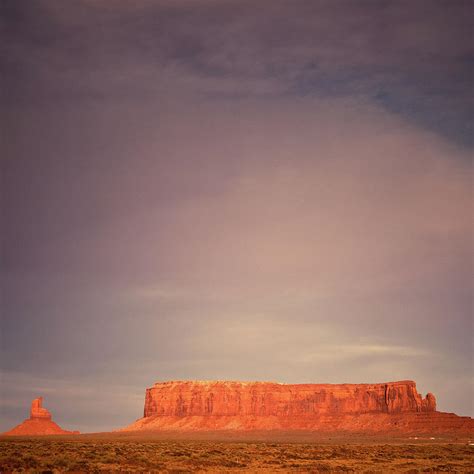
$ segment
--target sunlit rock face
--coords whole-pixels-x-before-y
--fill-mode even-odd
[[[30,418],[25,420],[20,424],[11,430],[3,434],[5,435],[14,436],[28,436],[47,435],[70,434],[78,434],[78,431],[68,431],[64,430],[52,420],[51,413],[46,409],[42,407],[42,396],[32,401],[30,412]]]
[[[261,382],[246,383],[242,382],[172,382],[158,383],[146,391],[144,418],[155,415],[180,416],[204,415],[227,416],[272,416],[287,417],[332,414],[390,413],[432,411],[436,410],[436,403],[433,395],[429,394],[429,398],[424,399],[417,392],[415,383],[410,381],[379,384],[343,384],[339,385],[319,384],[305,384],[291,385]]]
[[[449,414],[436,412],[436,399],[430,392],[424,399],[417,391],[415,381],[404,381],[374,384],[282,384],[269,382],[195,381],[158,382],[146,390],[144,416],[125,430],[241,430],[302,430],[395,431],[426,431],[437,432],[472,430],[472,419]]]
[[[33,400],[31,406],[30,415],[30,419],[32,419],[51,420],[51,413],[46,409],[42,407],[42,397],[40,397]]]

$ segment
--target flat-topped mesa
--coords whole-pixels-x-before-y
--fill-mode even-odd
[[[30,415],[30,419],[36,419],[51,420],[52,417],[50,412],[46,409],[42,407],[42,401],[43,399],[44,398],[40,397],[33,400],[31,406]]]
[[[394,434],[421,433],[467,435],[471,436],[474,431],[474,419],[436,411],[436,399],[430,392],[424,399],[417,391],[415,381],[404,381],[374,384],[283,384],[272,382],[204,381],[158,382],[146,390],[144,417],[119,431],[215,431],[219,430],[244,431],[292,431],[297,430],[335,432],[359,432]]]
[[[404,381],[374,384],[283,384],[271,382],[250,382],[214,381],[210,382],[192,381],[158,382],[146,390],[144,417],[167,416],[181,417],[198,416],[212,416],[265,417],[274,416],[279,418],[312,417],[323,415],[349,415],[375,413],[436,412],[436,399],[430,392],[424,399],[417,391],[415,381]]]

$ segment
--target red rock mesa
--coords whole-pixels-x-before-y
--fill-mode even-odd
[[[406,381],[372,384],[287,384],[265,382],[189,381],[159,382],[146,390],[144,416],[123,430],[128,431],[181,430],[185,431],[208,430],[288,430],[363,431],[389,432],[393,431],[438,433],[443,432],[472,433],[474,426],[471,418],[436,411],[436,401],[434,395],[429,392],[424,399],[417,391],[415,381]]]
[[[45,435],[68,434],[78,434],[78,431],[68,431],[64,430],[54,422],[53,423],[51,413],[46,409],[42,407],[42,396],[32,401],[30,413],[30,418],[25,420],[20,424],[11,430],[5,433],[5,435],[18,436],[24,435],[28,436],[35,435]]]

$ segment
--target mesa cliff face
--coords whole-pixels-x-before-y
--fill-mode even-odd
[[[417,391],[415,381],[404,381],[374,384],[284,384],[265,382],[226,382],[174,381],[157,383],[146,390],[144,416],[124,430],[230,430],[320,430],[379,431],[388,430],[445,432],[455,430],[468,431],[473,429],[472,419],[449,414],[436,412],[436,399],[430,392],[424,399]]]
[[[58,425],[52,421],[52,417],[49,411],[42,407],[42,396],[32,401],[30,412],[30,418],[23,421],[23,422],[4,434],[10,436],[29,436],[48,435],[71,434],[78,434],[78,431],[68,431],[64,430]]]
[[[379,384],[297,384],[293,385],[285,384],[258,382],[172,382],[158,383],[146,390],[144,417],[157,416],[281,416],[285,417],[333,414],[388,413],[436,411],[436,402],[434,396],[429,393],[425,399],[416,391],[416,384],[411,381],[404,381]]]

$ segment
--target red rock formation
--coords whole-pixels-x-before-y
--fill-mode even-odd
[[[415,382],[408,381],[382,384],[343,384],[339,385],[319,384],[304,384],[292,385],[256,382],[249,383],[239,382],[174,382],[158,383],[146,391],[144,416],[163,415],[174,416],[210,415],[233,416],[241,415],[252,416],[292,416],[329,413],[333,414],[364,413],[387,413],[435,411],[435,398],[430,393],[430,398],[424,399],[417,392]]]
[[[52,420],[51,412],[42,407],[42,396],[32,401],[30,413],[30,418],[25,420],[19,425],[4,434],[10,436],[27,436],[46,435],[69,434],[78,434],[78,431],[68,431],[64,430]]]
[[[261,382],[171,382],[157,383],[146,391],[144,417],[124,430],[164,430],[168,429],[193,430],[237,429],[242,430],[266,430],[270,429],[299,430],[339,430],[360,431],[409,430],[438,432],[437,427],[445,431],[451,429],[464,431],[473,429],[472,419],[436,412],[436,401],[434,395],[428,394],[425,399],[417,392],[415,381],[402,381],[379,384],[300,384],[295,385]]]
[[[33,400],[31,406],[30,415],[30,419],[38,419],[51,420],[51,413],[47,410],[44,408],[42,408],[42,397],[40,397]]]

